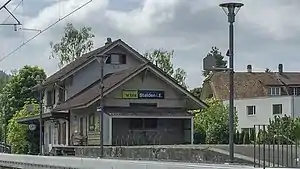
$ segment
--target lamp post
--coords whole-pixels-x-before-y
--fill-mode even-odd
[[[39,99],[39,105],[40,109],[39,116],[40,127],[39,125],[40,129],[39,134],[40,138],[39,143],[40,149],[40,153],[38,154],[43,155],[44,155],[43,146],[43,121],[42,117],[43,109],[43,104],[42,106],[43,102],[42,83],[43,81],[39,75],[36,76],[36,80],[38,83]]]
[[[108,55],[97,55],[97,59],[100,63],[100,81],[101,79],[100,84],[100,102],[98,108],[97,106],[97,111],[100,115],[99,119],[100,125],[100,157],[103,158],[104,156],[104,145],[103,139],[104,131],[104,127],[103,123],[104,119],[103,120],[104,112],[104,103],[103,99],[104,85],[104,67],[105,61],[108,57]]]
[[[229,103],[229,142],[230,162],[233,163],[234,161],[234,112],[234,60],[233,56],[234,56],[233,50],[234,46],[234,29],[233,24],[235,21],[235,17],[237,14],[239,10],[244,4],[240,3],[223,3],[219,5],[224,11],[228,17],[229,27],[229,48],[228,52],[229,60],[229,72],[230,70],[229,79],[230,86]]]

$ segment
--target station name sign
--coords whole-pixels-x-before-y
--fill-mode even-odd
[[[123,90],[122,93],[122,98],[127,99],[164,99],[164,91],[147,90]]]

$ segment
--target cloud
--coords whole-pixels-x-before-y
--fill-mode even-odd
[[[49,75],[57,70],[57,60],[48,60],[50,52],[49,42],[58,40],[62,34],[65,23],[72,22],[76,26],[91,26],[96,36],[95,41],[95,47],[101,46],[104,42],[106,37],[121,38],[134,48],[143,53],[147,50],[156,48],[175,49],[174,65],[186,70],[188,74],[188,85],[192,87],[201,86],[203,78],[201,74],[202,68],[202,60],[212,46],[217,46],[223,54],[228,48],[228,28],[227,17],[218,5],[226,0],[223,0],[124,0],[94,0],[89,4],[80,10],[56,25],[2,62],[0,62],[0,67],[5,70],[17,69],[26,64],[43,66]],[[254,71],[263,70],[267,67],[276,70],[279,63],[283,63],[285,70],[300,71],[297,64],[300,60],[297,55],[298,51],[300,25],[298,21],[300,3],[296,0],[285,1],[277,0],[241,0],[245,5],[239,12],[236,18],[235,29],[235,67],[237,71],[244,71],[247,64],[252,64]],[[40,0],[37,4],[36,0],[26,0],[22,6],[16,12],[23,22],[26,28],[44,29],[61,17],[70,12],[88,0]],[[38,33],[33,31],[13,31],[12,27],[0,28],[0,57],[8,53],[26,40]],[[9,9],[13,8],[19,1],[14,0]],[[0,20],[5,18],[3,11],[0,11]],[[5,1],[0,0],[0,4]],[[36,5],[32,6],[35,1]]]

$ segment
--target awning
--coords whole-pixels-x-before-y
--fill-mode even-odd
[[[68,118],[69,114],[69,112],[63,111],[59,111],[61,112],[57,112],[43,113],[42,116],[43,120],[54,119],[64,118]],[[37,124],[39,123],[40,115],[37,115],[33,116],[17,119],[17,122],[23,124]]]

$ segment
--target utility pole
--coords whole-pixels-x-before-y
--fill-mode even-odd
[[[39,135],[40,137],[39,142],[40,152],[39,150],[39,155],[44,155],[43,146],[43,121],[42,117],[43,111],[43,96],[42,81],[41,77],[38,75],[37,74],[36,81],[38,82],[38,86],[39,98],[38,97],[39,102],[39,106],[40,110],[39,115],[39,128],[40,126]]]
[[[104,94],[104,67],[105,61],[108,56],[106,55],[98,55],[97,58],[100,63],[100,79],[100,100],[99,107],[97,107],[97,112],[98,112],[100,116],[99,120],[100,124],[100,157],[103,158],[104,156],[104,144],[103,140],[104,136],[104,123],[103,125],[104,118],[103,120],[104,112],[104,102],[103,98]]]

